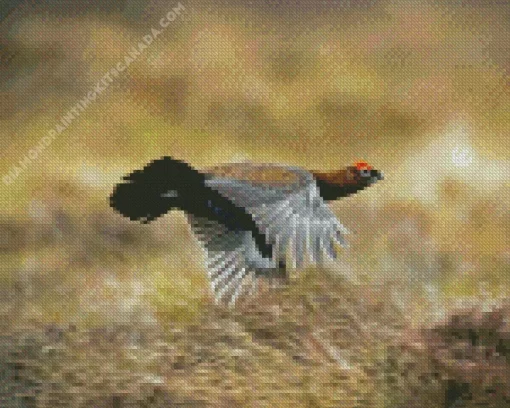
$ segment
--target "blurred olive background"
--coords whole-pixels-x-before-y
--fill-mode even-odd
[[[200,250],[181,213],[171,214],[147,226],[128,222],[110,209],[107,197],[122,175],[166,154],[187,161],[198,168],[231,161],[278,162],[319,170],[339,169],[363,158],[385,174],[385,180],[365,191],[332,204],[332,209],[350,231],[350,248],[323,270],[308,269],[279,295],[263,294],[254,300],[255,308],[286,296],[295,298],[349,287],[369,302],[377,296],[400,312],[407,328],[423,327],[445,319],[452,310],[476,304],[486,311],[508,298],[510,269],[510,3],[503,1],[412,1],[374,0],[317,2],[309,0],[221,1],[182,1],[182,14],[10,185],[0,183],[0,311],[5,329],[31,324],[73,325],[86,328],[122,324],[143,327],[194,327],[213,308]],[[0,171],[6,175],[70,109],[154,27],[178,3],[156,0],[19,2],[14,0],[0,2]],[[337,406],[324,387],[310,386],[310,400],[288,396],[306,387],[302,384],[284,398],[268,391],[267,407],[289,401],[295,406]],[[223,377],[219,381],[231,399],[218,401],[216,393],[206,394],[208,403],[220,406],[258,406],[237,383],[228,388]],[[387,400],[387,383],[359,405],[343,401],[344,406],[399,406]],[[272,357],[271,361],[285,372],[296,362]],[[343,388],[344,396],[361,392],[355,386]],[[290,335],[296,328],[285,323],[281,329]],[[279,380],[291,389],[292,381],[284,376]],[[206,375],[207,381],[219,373],[213,370]],[[266,373],[270,380],[280,374]]]

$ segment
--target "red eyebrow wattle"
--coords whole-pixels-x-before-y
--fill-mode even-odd
[[[355,165],[358,171],[359,170],[366,169],[371,170],[372,168],[372,166],[368,165],[368,163],[364,161],[359,161],[355,163]]]

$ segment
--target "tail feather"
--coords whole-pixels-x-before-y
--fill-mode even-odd
[[[140,170],[136,170],[124,177],[125,182],[116,185],[110,197],[110,204],[116,211],[132,220],[136,220],[147,223],[163,215],[172,209],[179,209],[195,216],[218,222],[231,231],[251,231],[257,247],[262,255],[267,258],[272,258],[272,246],[266,242],[265,236],[261,233],[251,215],[243,207],[238,207],[226,197],[206,186],[206,176],[193,168],[186,163],[169,157],[164,157],[150,163]]]
[[[203,189],[205,179],[203,175],[184,162],[168,157],[164,157],[150,163],[140,170],[136,170],[123,178],[125,182],[116,185],[110,197],[110,206],[123,215],[133,220],[138,220],[147,223],[163,215],[172,209],[183,209],[188,197],[192,196],[194,191]]]

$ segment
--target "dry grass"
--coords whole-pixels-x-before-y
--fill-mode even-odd
[[[102,407],[235,406],[354,407],[505,407],[508,403],[508,331],[510,194],[508,189],[510,113],[509,70],[510,10],[505,2],[458,7],[434,1],[364,1],[332,10],[325,3],[314,10],[289,6],[290,2],[225,2],[220,6],[207,0],[186,3],[185,18],[177,21],[10,185],[0,184],[0,407]],[[292,275],[289,286],[271,289],[232,310],[213,306],[199,248],[180,213],[169,215],[146,227],[128,222],[110,210],[107,198],[113,186],[127,172],[163,155],[172,155],[201,168],[238,160],[289,163],[319,170],[338,168],[362,158],[385,171],[385,181],[331,207],[350,231],[350,249],[321,270],[310,268]],[[167,2],[134,0],[117,5],[97,5],[102,14],[80,7],[24,6],[0,23],[0,138],[2,172],[7,172],[124,54],[167,10]]]

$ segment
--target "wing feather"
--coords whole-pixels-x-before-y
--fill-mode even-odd
[[[288,167],[284,171],[293,172],[295,176],[292,183],[283,184],[255,183],[251,180],[211,177],[205,183],[250,213],[260,230],[264,233],[267,243],[273,245],[273,259],[278,260],[285,260],[287,255],[291,254],[293,268],[302,267],[306,253],[311,264],[323,262],[325,258],[336,259],[336,245],[347,246],[344,236],[348,231],[337,219],[330,209],[321,198],[315,181],[310,173],[302,169]],[[262,172],[262,166],[253,165],[253,172]]]
[[[270,270],[277,270],[277,266],[269,261],[260,254],[250,231],[231,231],[222,224],[203,217],[187,215],[193,231],[202,245],[206,256],[206,266],[211,288],[217,302],[225,302],[230,305],[234,304],[238,299],[246,294],[253,293],[256,289],[257,276],[266,273]]]

